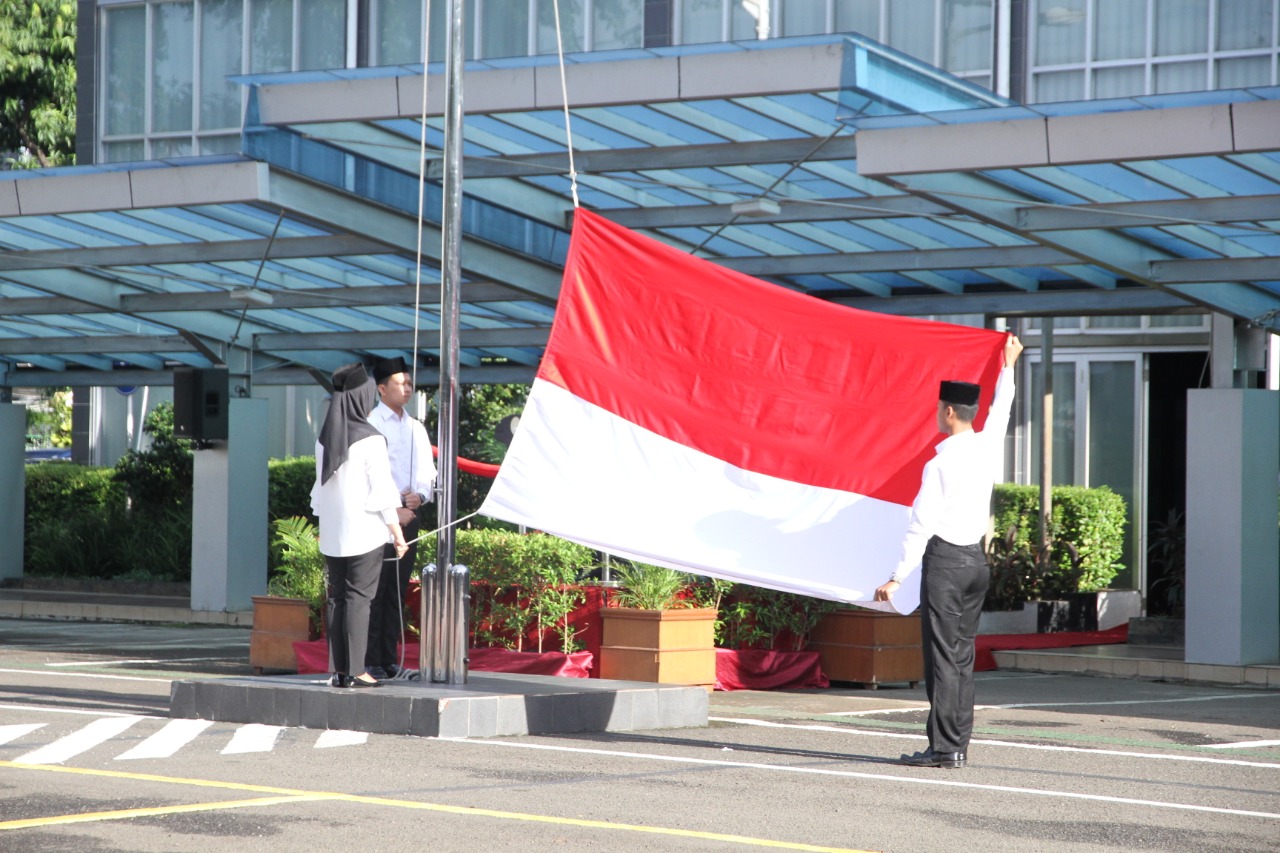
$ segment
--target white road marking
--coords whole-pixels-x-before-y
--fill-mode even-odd
[[[1163,754],[1056,745],[1012,742],[998,740],[974,739],[970,744],[1045,751],[1072,752],[1095,755],[1108,755],[1158,760],[1193,762],[1280,769],[1280,763],[1257,762],[1234,759],[1222,759],[1205,756],[1174,754]],[[765,727],[786,728],[831,732],[863,736],[926,740],[926,735],[854,729],[845,727],[778,723],[771,721],[746,718],[708,717],[713,721]]]
[[[846,711],[828,712],[821,715],[823,716],[858,716],[878,714],[901,713],[919,712],[928,710],[928,704],[923,704],[918,707],[877,709],[858,711]]]
[[[1280,740],[1255,740],[1232,743],[1218,744],[1208,744],[1204,745],[1205,748],[1216,749],[1231,749],[1280,746]]]
[[[283,731],[283,727],[252,723],[244,725],[237,729],[230,743],[222,750],[222,754],[235,754],[255,752],[267,752],[272,750],[279,735]]]
[[[195,738],[208,727],[212,725],[212,721],[191,719],[172,719],[163,728],[129,750],[117,756],[115,760],[124,760],[150,758],[165,758],[170,757]]]
[[[142,716],[124,716],[122,717],[105,717],[94,721],[73,733],[15,759],[16,764],[58,764],[84,752],[120,734],[141,720]]]
[[[991,709],[1049,708],[1060,707],[1094,707],[1132,705],[1167,704],[1249,698],[1280,698],[1280,692],[1259,692],[1255,693],[1243,693],[1164,699],[1119,700],[1109,701],[1085,702],[1035,703],[1018,703],[994,705],[977,705],[974,710]]]
[[[0,744],[4,744],[17,739],[47,725],[43,723],[37,723],[35,724],[17,724],[0,726]]]
[[[1108,803],[1273,819],[1280,820],[1280,813],[1234,809],[1164,801],[1159,801],[1044,789],[971,783],[932,776],[882,774],[802,766],[744,762],[609,750],[526,743],[510,741],[440,738],[453,743],[481,746],[554,751],[692,765],[727,767],[789,773],[818,775],[966,789]]]
[[[18,710],[80,715],[86,715],[98,717],[135,717],[139,719],[161,719],[152,715],[142,715],[102,710],[86,709],[79,709],[10,703],[0,703],[0,710]]]
[[[369,733],[345,730],[329,730],[320,734],[313,748],[317,749],[356,745],[361,745],[367,742]]]
[[[147,682],[159,682],[170,683],[174,680],[169,678],[159,678],[135,676],[112,675],[96,673],[52,672],[41,670],[19,669],[0,669],[0,673],[11,673],[49,677],[54,676],[62,678],[84,678]]]
[[[47,663],[43,666],[52,667],[82,667],[111,666],[133,664],[150,664],[209,661],[226,659],[217,657],[196,657],[194,658],[152,659],[119,659]]]

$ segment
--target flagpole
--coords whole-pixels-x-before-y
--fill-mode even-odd
[[[453,523],[456,518],[459,350],[461,216],[464,37],[463,0],[448,0],[446,38],[446,77],[442,233],[439,459],[440,494],[438,508],[438,523],[443,526],[438,539],[437,554],[439,595],[434,603],[438,608],[440,631],[430,680],[452,684],[466,684],[467,614],[466,601],[469,596],[467,576],[455,566],[456,551]],[[424,66],[424,86],[427,80]]]

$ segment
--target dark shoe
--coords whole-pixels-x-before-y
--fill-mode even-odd
[[[384,668],[385,677],[393,679],[399,677],[406,669],[397,664],[391,664]]]
[[[367,674],[380,681],[389,677],[388,671],[381,667],[373,666],[366,669]]]
[[[935,767],[952,769],[965,767],[967,763],[967,756],[965,752],[942,753],[934,752],[931,747],[922,752],[917,752],[911,755],[903,754],[899,760],[901,764],[920,767]]]
[[[370,688],[382,686],[382,682],[377,680],[366,680],[364,676],[347,677],[347,686],[351,688]]]
[[[351,677],[340,673],[334,673],[330,680],[330,686],[338,688],[344,688],[350,686]]]

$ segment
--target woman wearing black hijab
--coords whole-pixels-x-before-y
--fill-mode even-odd
[[[364,669],[370,606],[380,575],[384,544],[392,541],[399,557],[408,550],[395,512],[402,500],[392,477],[385,439],[366,419],[378,401],[376,388],[361,364],[356,363],[340,367],[333,375],[333,392],[316,447],[317,478],[311,493],[311,506],[319,521],[319,547],[325,558],[328,586],[327,629],[332,687],[371,687],[380,684]]]

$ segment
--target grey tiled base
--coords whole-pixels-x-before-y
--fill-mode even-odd
[[[395,734],[448,737],[476,737],[675,728],[708,725],[708,692],[700,687],[496,673],[476,673],[463,685],[428,684],[396,680],[374,689],[339,689],[328,686],[328,676],[312,675],[173,682],[170,711],[171,717]]]

